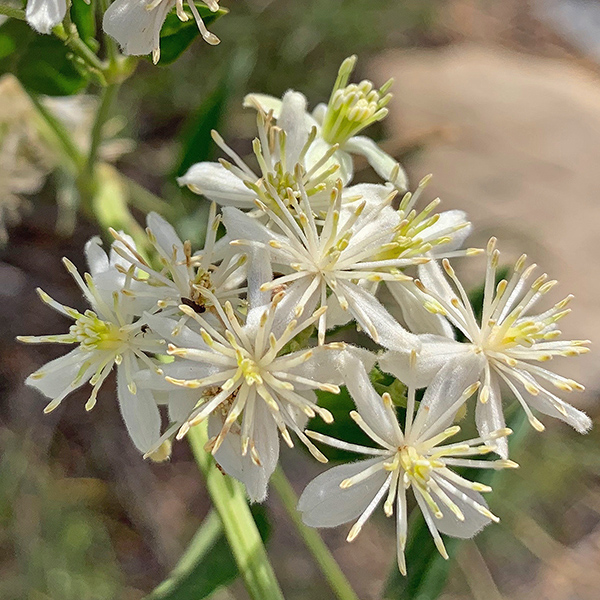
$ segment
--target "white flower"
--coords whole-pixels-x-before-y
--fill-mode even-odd
[[[275,124],[273,111],[263,105],[253,96],[248,96],[246,103],[257,109],[258,137],[254,140],[253,148],[260,170],[260,176],[254,173],[217,133],[213,131],[213,138],[234,163],[223,160],[219,163],[203,162],[193,165],[184,176],[178,178],[178,184],[188,186],[191,190],[223,205],[249,210],[255,208],[255,199],[259,198],[264,204],[274,207],[276,202],[275,198],[286,199],[289,189],[298,199],[300,184],[307,191],[314,211],[327,206],[332,188],[340,176],[346,185],[352,178],[352,160],[336,161],[336,149],[317,136],[317,123],[306,111],[306,98],[298,92],[288,91],[279,103]]]
[[[413,258],[378,259],[377,257],[393,239],[399,220],[397,213],[389,206],[396,192],[385,185],[358,185],[342,191],[340,183],[329,200],[327,211],[322,220],[316,220],[307,195],[301,185],[299,201],[290,193],[286,204],[277,198],[275,209],[258,201],[260,208],[268,214],[274,229],[270,229],[258,221],[234,208],[224,208],[224,223],[234,244],[268,248],[273,263],[291,272],[263,285],[263,290],[273,289],[286,285],[288,301],[295,300],[297,315],[318,305],[329,306],[334,299],[344,311],[349,311],[363,329],[376,341],[387,347],[405,351],[414,347],[416,337],[404,330],[391,316],[379,302],[360,282],[396,281],[410,279],[398,270],[403,267],[429,259]],[[318,325],[319,343],[323,343],[327,326],[326,313],[322,313]],[[346,202],[347,208],[343,211],[343,199],[347,195],[353,199]]]
[[[43,34],[50,34],[53,28],[62,22],[65,17],[67,6],[66,0],[27,0],[26,13],[26,19],[28,24],[36,31]]]
[[[472,226],[464,212],[459,210],[452,210],[439,213],[435,212],[441,201],[438,197],[419,212],[414,208],[430,180],[431,174],[422,179],[414,193],[407,192],[399,205],[398,212],[399,224],[394,233],[394,238],[378,256],[383,259],[429,257],[437,259],[461,256],[474,256],[483,251],[475,248],[460,249],[466,239],[471,232]],[[426,297],[420,289],[411,281],[386,281],[386,286],[400,307],[406,324],[413,333],[436,333],[444,335],[452,335],[451,327],[444,317],[432,314],[424,308]]]
[[[157,63],[160,57],[160,32],[168,13],[175,7],[178,16],[181,21],[188,21],[189,17],[184,10],[183,0],[116,0],[109,7],[104,15],[103,22],[103,30],[120,44],[124,53],[128,55],[144,55],[152,53],[153,63]],[[220,41],[216,35],[208,31],[193,1],[187,0],[187,4],[193,15],[203,38],[208,44],[215,45]],[[218,0],[206,0],[205,3],[213,13],[219,10]]]
[[[216,215],[216,206],[213,202],[210,209],[204,250],[193,255],[189,241],[182,242],[172,226],[156,213],[150,213],[147,218],[147,234],[160,262],[160,269],[154,269],[137,251],[126,237],[111,229],[112,234],[118,243],[114,245],[114,251],[122,257],[125,263],[116,265],[116,269],[135,280],[125,293],[138,300],[145,310],[162,310],[164,315],[180,314],[178,307],[183,303],[202,313],[211,303],[201,290],[208,290],[221,302],[229,299],[237,305],[239,293],[244,290],[240,287],[246,276],[243,266],[247,258],[243,255],[234,255],[225,240],[215,241],[221,217]],[[131,266],[136,268],[129,274]]]
[[[384,118],[388,112],[385,106],[392,97],[388,92],[393,80],[389,81],[377,91],[371,82],[365,80],[357,84],[346,85],[356,63],[356,56],[351,56],[342,62],[328,105],[319,104],[310,116],[311,120],[317,124],[318,136],[329,146],[337,149],[334,156],[341,165],[352,164],[351,155],[356,154],[364,157],[379,176],[393,184],[399,191],[404,192],[408,189],[408,180],[403,168],[395,159],[385,152],[370,138],[358,134],[370,125]],[[262,106],[266,113],[271,109],[276,119],[281,109],[281,100],[260,94],[251,94],[246,97],[245,104],[249,106]]]
[[[160,383],[152,373],[140,374],[139,384],[168,392],[169,415],[174,423],[160,441],[167,439],[178,429],[177,438],[183,437],[189,429],[208,418],[210,441],[207,448],[226,472],[243,481],[251,499],[261,501],[266,495],[267,483],[277,463],[279,451],[278,430],[289,447],[293,446],[289,428],[302,440],[317,459],[326,460],[302,431],[304,420],[317,414],[328,423],[333,417],[327,410],[318,406],[314,389],[338,393],[342,376],[338,366],[350,352],[342,343],[285,353],[291,341],[317,321],[325,308],[300,321],[291,318],[290,312],[282,309],[282,292],[269,301],[270,295],[257,291],[263,277],[252,269],[249,274],[250,306],[246,320],[242,322],[228,301],[224,306],[208,291],[203,289],[219,319],[221,326],[214,326],[205,316],[184,305],[179,308],[200,327],[200,334],[186,326],[174,331],[175,321],[165,317],[147,315],[147,322],[153,330],[171,342],[167,352],[176,358],[173,364],[164,366],[166,381]]]
[[[473,380],[462,380],[464,387],[478,379],[482,383],[476,410],[477,427],[482,435],[504,427],[500,382],[506,383],[525,411],[532,426],[540,432],[545,427],[533,414],[530,407],[566,422],[582,433],[590,429],[591,421],[587,415],[565,402],[539,382],[546,381],[562,392],[580,391],[584,389],[582,385],[573,380],[554,373],[533,363],[547,361],[558,356],[575,356],[588,352],[585,340],[564,341],[559,339],[558,321],[570,312],[566,307],[573,296],[569,296],[543,312],[532,312],[539,300],[553,288],[556,283],[543,274],[528,286],[528,281],[536,266],[525,267],[526,255],[521,256],[516,263],[510,278],[494,285],[499,254],[493,237],[488,245],[482,318],[477,319],[466,292],[447,260],[443,261],[444,270],[456,288],[458,296],[450,285],[437,264],[433,263],[420,267],[421,275],[420,288],[427,296],[426,307],[429,311],[446,317],[466,338],[466,342],[457,342],[452,336],[426,335],[419,336],[423,344],[417,360],[418,386],[426,385],[445,362],[455,357],[460,361],[469,361],[476,357],[481,367]],[[390,351],[381,361],[382,368],[403,380],[407,373],[406,357]],[[502,456],[508,456],[507,440],[499,440],[499,451]]]
[[[93,387],[86,405],[86,410],[91,410],[95,404],[99,389],[115,365],[117,365],[117,383],[120,408],[131,438],[140,451],[147,452],[156,442],[160,436],[160,414],[151,392],[137,387],[133,377],[142,367],[160,371],[146,354],[159,352],[164,349],[164,343],[149,331],[143,321],[134,319],[135,308],[132,300],[120,293],[125,278],[114,268],[120,258],[113,252],[110,259],[102,249],[98,238],[93,238],[86,244],[86,253],[91,274],[86,273],[83,278],[69,259],[64,259],[65,266],[78,285],[91,308],[83,312],[61,304],[38,288],[38,293],[43,301],[60,313],[75,321],[68,333],[43,336],[19,336],[18,340],[29,343],[42,343],[77,344],[76,348],[65,355],[46,364],[28,377],[26,383],[35,388],[51,399],[44,412],[49,412],[55,409],[69,393],[89,382]],[[96,278],[101,278],[104,286],[101,290],[96,286]]]
[[[494,450],[497,437],[507,435],[511,431],[504,429],[481,438],[447,444],[442,443],[460,431],[460,427],[451,424],[457,410],[476,389],[476,384],[462,391],[455,372],[472,370],[473,365],[449,364],[439,373],[425,393],[415,416],[415,388],[409,387],[405,429],[401,431],[390,395],[384,394],[382,399],[372,387],[365,369],[358,361],[346,372],[346,383],[359,411],[350,415],[359,426],[379,447],[368,447],[352,444],[310,431],[305,432],[312,438],[335,447],[373,457],[335,467],[315,478],[302,493],[298,507],[306,524],[315,527],[332,527],[357,519],[346,539],[352,541],[381,502],[388,517],[396,511],[397,535],[397,560],[400,571],[406,575],[404,551],[407,537],[407,490],[411,488],[438,550],[444,558],[448,558],[440,533],[463,538],[471,538],[490,522],[499,520],[489,510],[480,492],[492,491],[489,486],[469,481],[453,471],[450,467],[504,468],[518,466],[509,460],[472,460],[473,456],[488,454]]]

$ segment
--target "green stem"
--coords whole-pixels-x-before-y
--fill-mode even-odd
[[[205,477],[208,491],[222,522],[224,531],[233,555],[250,597],[254,600],[283,600],[283,596],[248,505],[242,484],[223,474],[215,467],[213,457],[203,449],[208,440],[207,422],[191,428],[187,435],[197,463]]]
[[[10,18],[14,18],[20,20],[25,20],[25,11],[10,5],[0,4],[0,15],[6,16]]]
[[[106,85],[104,74],[106,67],[105,63],[98,58],[98,57],[81,39],[75,28],[68,33],[62,23],[53,28],[52,33],[60,40],[90,67],[100,80],[101,85]]]
[[[103,128],[109,116],[111,107],[119,88],[119,84],[110,84],[102,90],[100,102],[93,125],[91,135],[91,142],[85,168],[85,172],[86,176],[91,178],[94,176],[94,172],[99,150],[103,140],[102,133]]]
[[[50,129],[60,144],[64,152],[72,161],[76,170],[79,171],[82,167],[85,160],[80,150],[74,143],[69,133],[64,126],[48,109],[35,94],[30,94],[31,100],[38,112]]]
[[[271,478],[271,482],[289,516],[308,549],[326,578],[332,590],[339,600],[359,600],[357,596],[332,554],[323,541],[317,530],[306,526],[302,521],[300,514],[297,510],[298,497],[280,466],[278,466]]]
[[[209,553],[223,532],[223,528],[219,517],[215,510],[211,509],[192,539],[188,547],[167,579],[165,580],[147,596],[145,600],[159,600],[163,598],[169,597],[178,586],[182,580],[189,576],[198,562]]]

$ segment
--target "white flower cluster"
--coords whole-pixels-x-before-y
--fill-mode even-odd
[[[213,201],[204,250],[195,253],[158,214],[149,214],[147,234],[155,253],[145,258],[128,236],[117,232],[108,257],[95,237],[85,247],[90,271],[82,277],[69,261],[64,260],[90,307],[84,312],[61,305],[40,290],[42,300],[74,321],[67,334],[19,338],[23,341],[75,344],[75,349],[32,374],[26,381],[51,399],[46,410],[55,409],[67,394],[88,382],[93,387],[85,408],[92,409],[102,383],[116,364],[119,406],[132,439],[143,454],[160,461],[169,455],[171,442],[206,420],[210,439],[206,447],[224,471],[244,482],[251,500],[262,501],[279,456],[279,436],[291,448],[296,437],[322,462],[328,461],[313,440],[370,457],[335,467],[310,482],[298,504],[308,526],[332,527],[356,519],[347,539],[351,541],[380,502],[388,516],[396,512],[399,568],[404,574],[407,521],[407,491],[410,487],[440,552],[447,555],[439,533],[470,538],[495,517],[480,494],[492,488],[466,479],[454,469],[464,467],[491,469],[515,467],[509,456],[500,384],[514,395],[536,430],[544,429],[533,411],[556,417],[585,433],[591,420],[551,391],[572,392],[583,386],[537,365],[556,356],[575,356],[587,351],[586,341],[563,341],[557,326],[571,297],[539,311],[537,305],[556,283],[542,275],[530,283],[534,269],[522,256],[507,279],[496,281],[499,253],[493,238],[485,251],[462,249],[471,227],[462,211],[436,212],[439,200],[418,208],[428,177],[410,194],[402,167],[360,132],[386,115],[389,83],[378,90],[368,81],[348,85],[355,58],[344,61],[329,102],[308,113],[304,96],[292,90],[279,99],[251,94],[244,102],[257,111],[258,133],[253,145],[256,168],[252,168],[215,133],[214,137],[229,159],[194,165],[178,182]],[[350,415],[376,446],[361,446],[306,429],[307,420],[317,416],[328,425],[333,415],[318,404],[316,390],[337,394],[346,385],[358,409]],[[479,317],[448,259],[487,254],[483,303]],[[389,394],[378,395],[368,376],[376,362],[408,387],[403,428]],[[341,342],[326,342],[331,328],[352,322],[382,348],[379,354]],[[461,430],[453,423],[458,412],[477,391],[475,415],[479,438],[447,442]],[[353,185],[353,154],[363,154],[385,182]],[[387,286],[403,317],[401,324],[377,298],[381,285]],[[415,398],[418,388],[426,388],[419,403]],[[227,233],[218,239],[221,224]],[[482,458],[495,452],[497,460]]]
[[[121,45],[124,54],[137,56],[151,54],[154,62],[157,63],[160,57],[160,33],[166,18],[170,11],[175,7],[178,18],[184,22],[190,19],[189,15],[185,12],[183,0],[115,0],[107,9],[103,18],[103,29]],[[26,19],[30,26],[39,33],[50,34],[53,28],[62,23],[67,13],[67,0],[27,0]],[[186,0],[186,4],[195,20],[201,35],[206,42],[212,45],[220,44],[219,38],[208,30],[193,0]],[[205,0],[204,4],[213,12],[219,11],[219,0]]]

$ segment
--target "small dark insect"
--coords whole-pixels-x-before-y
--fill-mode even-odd
[[[146,324],[144,324],[140,329],[141,333],[144,334],[148,332],[149,330],[149,326]]]
[[[203,305],[199,305],[191,300],[187,298],[182,298],[181,303],[193,309],[196,313],[201,314],[205,312],[207,308]]]

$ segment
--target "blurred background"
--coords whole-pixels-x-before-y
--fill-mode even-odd
[[[493,232],[507,262],[525,251],[559,283],[555,301],[572,292],[576,297],[562,331],[571,338],[600,339],[600,234],[600,0],[221,0],[230,13],[211,27],[223,42],[212,48],[197,40],[175,64],[161,68],[143,62],[121,91],[117,107],[128,123],[125,133],[138,142],[135,150],[119,159],[118,168],[178,208],[183,235],[197,241],[204,235],[195,218],[207,210],[200,198],[179,189],[173,179],[195,161],[218,157],[209,132],[215,126],[241,154],[249,153],[255,115],[240,108],[243,95],[251,90],[280,96],[289,87],[305,92],[311,106],[326,100],[341,60],[352,53],[360,56],[356,76],[380,83],[395,77],[389,117],[370,132],[406,166],[413,183],[431,171],[430,199],[439,194],[446,208],[465,209],[476,227],[470,245],[482,245]],[[94,411],[84,412],[85,391],[71,396],[52,414],[43,416],[44,399],[21,384],[30,372],[61,353],[60,348],[21,346],[13,336],[64,331],[65,320],[39,302],[33,290],[39,286],[64,303],[81,307],[81,298],[59,260],[66,255],[82,268],[82,244],[98,230],[81,219],[71,238],[56,235],[52,182],[37,195],[0,255],[0,599],[4,600],[137,600],[145,597],[174,567],[210,506],[187,444],[177,443],[170,464],[142,462],[122,426],[111,384],[105,385]],[[597,600],[600,587],[600,433],[597,427],[585,438],[548,419],[546,434],[516,435],[514,454],[522,469],[495,477],[490,506],[503,520],[472,541],[453,545],[444,600]],[[375,516],[352,545],[345,543],[345,526],[323,534],[362,600],[405,596],[385,582],[394,564],[394,528],[382,513]],[[275,494],[265,505],[272,527],[268,548],[287,600],[334,597],[292,528]],[[571,401],[598,418],[600,381],[594,352],[563,366],[588,389]],[[287,451],[282,462],[298,491],[323,468],[306,455]],[[240,583],[217,592],[218,600],[248,598]],[[474,259],[475,270],[466,277],[476,287],[483,263]],[[366,168],[358,173],[359,180],[375,180]],[[422,571],[439,569],[439,560]]]

